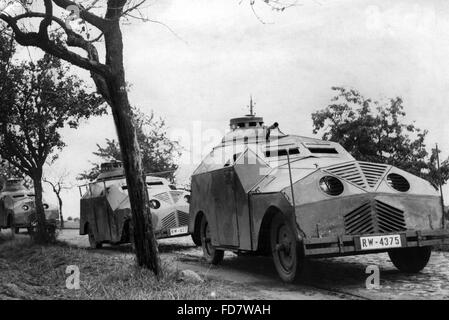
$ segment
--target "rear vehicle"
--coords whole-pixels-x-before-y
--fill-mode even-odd
[[[35,196],[33,192],[26,188],[23,184],[22,179],[9,179],[0,193],[0,228],[14,228],[15,233],[19,232],[20,228],[27,228],[29,232],[33,231],[36,224]],[[49,203],[43,199],[43,204],[45,212],[46,222],[49,227],[55,228],[58,222],[59,216],[59,209],[55,206]]]
[[[101,172],[96,181],[80,187],[80,235],[89,235],[90,246],[94,248],[100,248],[103,243],[119,244],[132,242],[132,230],[131,209],[125,175],[121,161],[101,164]],[[178,189],[164,178],[153,176],[147,176],[146,181],[151,210],[151,217],[156,239],[188,235],[188,229],[190,192]]]
[[[425,267],[431,254],[431,246],[449,242],[449,230],[445,229],[441,199],[438,192],[429,182],[391,165],[356,161],[341,145],[333,142],[299,136],[271,132],[277,125],[268,128],[263,125],[263,118],[252,115],[231,119],[231,130],[201,163],[192,176],[191,186],[192,194],[189,229],[196,243],[202,246],[205,258],[211,263],[217,264],[222,260],[224,251],[253,252],[272,255],[275,266],[281,279],[287,282],[293,281],[300,271],[305,259],[311,257],[325,257],[387,252],[396,268],[405,272],[418,272]]]

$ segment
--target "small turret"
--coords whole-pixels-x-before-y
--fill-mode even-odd
[[[6,181],[4,188],[2,191],[3,192],[11,192],[20,191],[22,190],[27,191],[27,190],[23,183],[23,179],[17,178],[11,178]]]
[[[231,130],[241,129],[256,128],[262,128],[264,122],[262,117],[256,117],[254,111],[254,104],[251,95],[250,101],[250,105],[248,106],[250,111],[250,114],[243,116],[245,117],[232,118],[230,121],[230,126]]]
[[[118,178],[123,178],[124,176],[124,172],[123,163],[119,161],[114,161],[110,162],[102,163],[100,167],[100,173],[97,179],[97,181],[105,180],[109,179]]]
[[[226,144],[230,142],[237,142],[243,140],[243,142],[265,142],[269,140],[271,134],[271,138],[275,138],[287,136],[279,130],[278,122],[275,122],[273,126],[268,127],[264,125],[263,117],[257,117],[254,112],[254,104],[251,96],[249,107],[250,113],[242,117],[232,118],[230,121],[230,126],[231,132],[225,135],[222,141],[223,144]],[[275,135],[272,135],[274,129],[276,129]]]

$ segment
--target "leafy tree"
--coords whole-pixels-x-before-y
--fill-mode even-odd
[[[154,113],[147,115],[136,108],[133,108],[133,120],[137,133],[137,138],[142,156],[144,172],[149,173],[165,172],[164,176],[173,182],[174,176],[174,172],[178,167],[174,160],[180,156],[180,147],[178,143],[169,139],[167,132],[165,121],[161,118],[155,118]],[[113,139],[106,139],[106,144],[103,146],[97,144],[97,151],[93,153],[104,161],[123,161],[119,143]],[[77,179],[92,181],[96,179],[100,172],[100,163],[95,163],[90,170],[79,175]]]
[[[69,66],[62,64],[60,60],[49,55],[45,56],[35,63],[32,62],[11,66],[7,75],[8,86],[4,87],[6,92],[0,92],[0,96],[9,97],[0,103],[0,155],[12,165],[31,178],[35,192],[37,227],[36,241],[43,243],[51,240],[46,232],[44,208],[42,202],[42,183],[43,167],[46,161],[51,163],[58,157],[58,153],[65,145],[61,138],[59,130],[65,127],[77,128],[80,120],[105,113],[105,108],[100,106],[103,100],[96,94],[87,93],[84,83],[78,77],[71,75]]]
[[[449,159],[443,162],[439,171],[435,162],[437,152],[433,149],[430,158],[424,141],[428,131],[417,128],[413,123],[404,123],[405,112],[402,99],[398,97],[389,100],[384,104],[365,97],[355,89],[340,87],[331,87],[336,93],[327,107],[312,114],[313,128],[313,133],[321,133],[324,140],[331,140],[339,143],[358,160],[391,164],[409,172],[427,179],[435,186],[440,182],[445,183],[449,177]]]
[[[424,177],[432,183],[436,187],[443,185],[449,180],[449,158],[441,162],[441,160],[439,158],[439,154],[442,151],[433,147],[432,150],[427,170],[425,170]],[[441,163],[438,169],[438,159]]]
[[[134,240],[138,265],[152,269],[157,276],[162,274],[156,241],[153,231],[150,210],[143,173],[142,161],[137,139],[137,134],[132,122],[132,112],[126,89],[126,81],[123,60],[123,38],[121,24],[132,18],[163,24],[143,17],[139,8],[147,1],[143,0],[88,0],[84,1],[70,0],[9,0],[8,3],[19,3],[26,9],[24,13],[10,16],[8,8],[0,8],[0,17],[14,33],[14,38],[20,45],[37,47],[52,55],[90,72],[98,91],[111,107],[116,127],[127,180],[134,228]],[[277,0],[258,0],[263,4],[274,10],[282,11],[288,6]],[[100,61],[97,45],[102,45],[106,56],[104,62]],[[258,17],[254,8],[255,0],[249,0],[253,12]],[[29,24],[35,25],[37,31],[30,31]],[[66,11],[72,13],[67,17]]]
[[[0,96],[0,104],[8,103],[6,102],[11,99],[11,95],[13,91],[11,84],[8,80],[8,73],[10,69],[12,57],[15,53],[15,49],[14,42],[12,38],[3,33],[0,33],[0,93],[6,94],[4,95]],[[14,177],[22,175],[19,170],[13,166],[6,160],[0,157],[0,191],[4,186],[4,184],[8,178]]]

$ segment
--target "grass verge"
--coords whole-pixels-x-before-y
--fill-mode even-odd
[[[36,245],[31,242],[28,236],[19,235],[12,239],[10,235],[5,233],[0,233],[0,299],[168,299],[227,299],[238,298],[237,294],[232,287],[221,282],[205,280],[201,283],[179,281],[179,272],[175,269],[173,261],[164,261],[163,266],[165,273],[164,279],[157,281],[151,271],[136,267],[133,253],[102,253],[80,248],[72,247],[61,241],[53,245],[43,246]],[[66,280],[69,275],[65,273],[68,265],[76,265],[80,271],[80,290],[66,289]]]

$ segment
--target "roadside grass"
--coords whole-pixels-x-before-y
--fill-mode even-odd
[[[136,266],[133,254],[129,253],[114,254],[73,247],[63,242],[58,242],[54,245],[42,246],[33,244],[28,236],[18,235],[13,240],[9,234],[0,233],[0,299],[134,299],[187,299],[191,300],[202,299],[235,299],[240,296],[236,290],[222,282],[207,280],[200,283],[179,280],[179,272],[176,268],[176,261],[163,261],[164,278],[158,281],[151,271]],[[69,275],[65,273],[68,265],[76,265],[80,271],[80,290],[66,289],[66,280]]]

